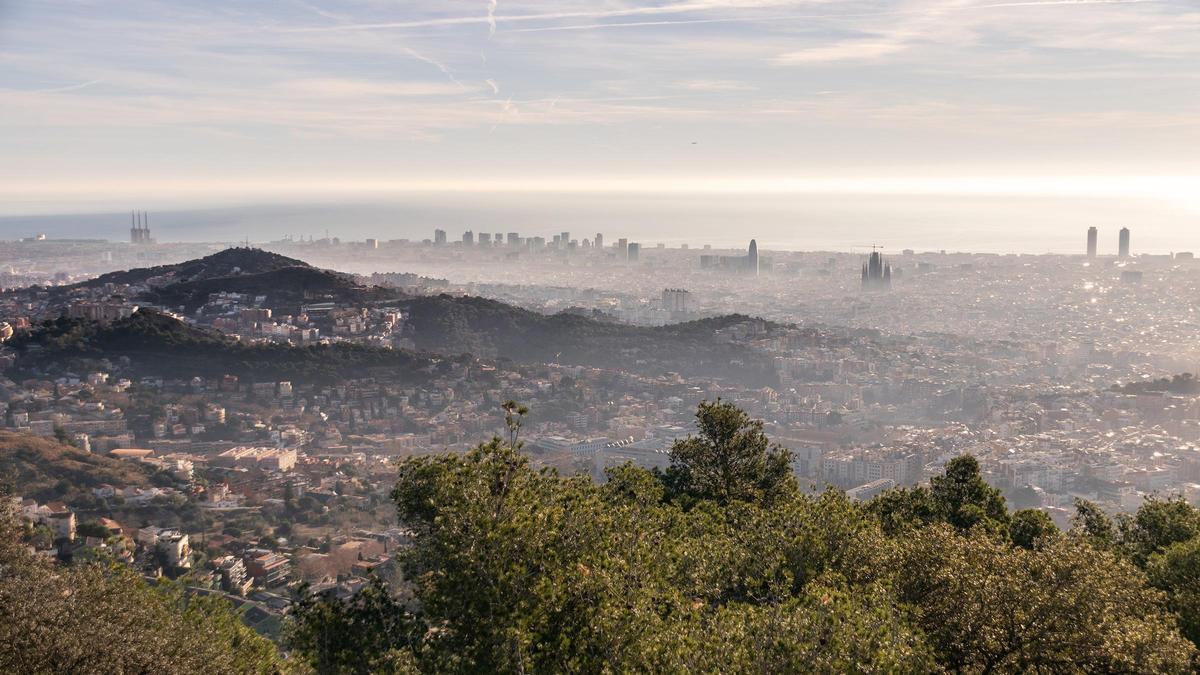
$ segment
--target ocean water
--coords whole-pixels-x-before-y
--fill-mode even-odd
[[[365,200],[207,205],[145,202],[127,207],[149,210],[152,233],[159,241],[267,242],[285,237],[334,236],[347,240],[431,239],[435,228],[445,229],[453,241],[467,228],[476,232],[512,232],[549,238],[566,230],[576,239],[602,232],[609,243],[624,237],[650,247],[658,243],[741,247],[752,237],[766,250],[859,250],[876,244],[890,251],[899,249],[1034,253],[1074,253],[1083,251],[1086,228],[1099,227],[1101,253],[1115,253],[1119,227],[1131,228],[1134,253],[1200,252],[1200,217],[1169,203],[1143,199],[1092,198],[857,195],[712,195],[585,193],[407,193]],[[128,239],[129,212],[109,206],[72,205],[59,213],[43,204],[40,215],[0,215],[0,239],[14,239],[42,233],[52,238],[98,238],[123,241]]]

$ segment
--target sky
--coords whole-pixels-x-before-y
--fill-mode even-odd
[[[408,0],[231,2],[167,0],[0,0],[0,215],[103,209],[199,207],[303,199],[378,198],[415,192],[715,195],[925,196],[932,209],[945,197],[1053,199],[1065,209],[1077,200],[1138,202],[1176,228],[1200,215],[1200,0]]]

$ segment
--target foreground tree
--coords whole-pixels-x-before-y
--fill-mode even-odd
[[[878,520],[885,533],[891,536],[897,536],[908,530],[942,521],[943,516],[938,505],[934,500],[928,488],[923,485],[909,488],[898,488],[886,491],[870,501],[867,508]]]
[[[888,491],[871,501],[869,508],[889,535],[897,535],[914,528],[936,523],[947,523],[963,531],[978,527],[997,533],[1007,531],[1010,517],[1001,491],[987,484],[981,475],[978,461],[970,455],[961,455],[947,462],[943,474],[932,477],[929,487],[919,486]]]
[[[882,670],[926,670],[933,655],[882,586],[860,587],[866,569],[876,571],[881,533],[860,508],[835,491],[814,499],[795,494],[766,506],[737,500],[721,508],[715,500],[694,500],[687,509],[669,499],[661,477],[629,465],[613,469],[606,485],[532,469],[511,444],[495,438],[464,456],[424,457],[405,462],[394,494],[401,518],[417,532],[416,543],[402,562],[414,595],[409,616],[392,600],[380,601],[375,585],[346,606],[327,607],[336,600],[310,597],[295,611],[290,646],[319,672],[361,672],[380,668],[372,653],[388,653],[390,662],[416,666],[425,671],[538,671],[792,669],[807,667],[834,673],[849,663]],[[356,634],[326,640],[322,635]]]
[[[1167,594],[1169,606],[1179,617],[1183,633],[1195,644],[1200,644],[1200,537],[1194,537],[1186,541],[1173,544],[1160,553],[1152,556],[1147,564],[1147,572],[1150,582]]]
[[[1009,519],[1006,503],[1001,491],[989,485],[982,477],[978,461],[970,455],[961,455],[947,462],[943,475],[930,478],[930,491],[931,497],[942,519],[960,530],[965,530],[978,526],[994,532],[1002,532],[1008,527]]]
[[[351,673],[357,674],[414,672],[415,668],[412,649],[418,641],[414,631],[417,623],[379,578],[373,576],[370,583],[345,602],[312,594],[304,588],[290,610],[291,620],[287,623],[285,639],[300,660],[318,674]]]
[[[884,494],[876,504],[861,505],[832,490],[815,497],[803,495],[777,468],[783,456],[742,412],[719,402],[700,407],[701,435],[678,444],[670,472],[653,473],[628,465],[609,470],[607,484],[535,470],[518,450],[521,408],[507,405],[509,439],[494,439],[467,454],[417,458],[403,464],[394,494],[399,517],[417,533],[402,562],[412,599],[401,605],[376,583],[348,605],[326,608],[329,598],[309,598],[294,615],[293,644],[296,656],[321,672],[419,671],[526,672],[791,672],[1183,672],[1191,667],[1195,649],[1181,635],[1161,593],[1148,585],[1144,573],[1113,550],[1096,549],[1085,536],[1062,535],[1037,511],[1009,516],[1001,495],[983,481],[974,458],[956,458],[929,487]]]
[[[417,543],[403,562],[421,609],[420,619],[430,630],[417,652],[423,667],[434,670],[579,670],[587,664],[618,661],[659,619],[660,612],[685,603],[684,595],[670,588],[667,577],[680,518],[656,504],[605,500],[604,491],[584,477],[562,479],[551,473],[534,471],[513,447],[496,438],[463,457],[418,458],[403,465],[395,494],[401,519],[418,531]]]
[[[1059,535],[1059,530],[1047,513],[1038,509],[1022,509],[1012,515],[1010,527],[1010,537],[1013,544],[1028,549],[1032,549]]]
[[[881,586],[850,589],[835,583],[818,583],[808,588],[803,594],[778,604],[759,605],[736,603],[704,611],[692,611],[673,624],[657,639],[644,643],[628,669],[641,672],[760,673],[859,673],[882,672],[907,673],[932,672],[939,670],[934,654],[908,619],[908,614],[896,605]]]
[[[1072,520],[1071,534],[1086,541],[1096,548],[1108,550],[1113,548],[1117,543],[1117,528],[1111,519],[1094,503],[1088,500],[1076,498],[1075,503],[1076,513]]]
[[[1119,537],[1122,547],[1134,562],[1144,567],[1152,556],[1165,550],[1174,544],[1188,541],[1200,534],[1200,511],[1187,502],[1181,495],[1167,499],[1151,495],[1132,517],[1123,517],[1118,524]]]
[[[900,546],[892,563],[897,599],[915,608],[917,623],[931,643],[943,668],[960,672],[1188,672],[1195,649],[1179,634],[1174,617],[1164,610],[1162,595],[1149,587],[1137,568],[1109,553],[1098,551],[1082,542],[1063,538],[1045,540],[1042,546],[1033,550],[1011,546],[1007,541],[978,532],[965,536],[943,524],[913,532]]]
[[[667,483],[674,493],[696,499],[712,500],[721,505],[737,500],[755,502],[770,501],[780,498],[796,486],[791,471],[791,452],[777,445],[772,444],[764,433],[762,421],[752,420],[742,409],[719,400],[715,402],[701,401],[696,414],[699,435],[676,441],[671,448],[671,464],[666,474]]]
[[[282,665],[273,644],[246,627],[228,602],[219,598],[189,596],[176,585],[150,586],[125,566],[96,563],[62,567],[34,556],[22,541],[22,528],[7,508],[7,497],[0,497],[0,596],[0,673],[179,673],[192,672],[277,673]]]

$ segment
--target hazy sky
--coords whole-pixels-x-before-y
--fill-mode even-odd
[[[1200,0],[541,0],[407,0],[243,2],[0,0],[0,200],[9,214],[128,202],[134,194],[151,207],[418,188],[680,192],[776,192],[1130,197],[1200,216]]]

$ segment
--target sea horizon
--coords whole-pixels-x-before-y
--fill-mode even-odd
[[[11,240],[33,237],[127,240],[131,209],[148,212],[154,236],[162,243],[237,242],[265,243],[279,240],[335,237],[349,241],[368,239],[421,241],[432,237],[434,229],[444,229],[454,241],[466,230],[549,237],[565,230],[584,238],[602,231],[608,239],[627,238],[648,248],[656,245],[725,248],[742,248],[753,237],[764,251],[860,251],[874,246],[897,253],[904,249],[1003,254],[1082,254],[1088,226],[1099,227],[1101,255],[1116,254],[1118,229],[1131,228],[1134,254],[1163,254],[1200,249],[1200,229],[1194,226],[1196,217],[1172,204],[1145,199],[1056,197],[888,195],[682,195],[674,194],[520,193],[457,192],[453,193],[416,193],[385,199],[363,199],[227,203],[209,206],[146,201],[118,211],[110,204],[79,204],[57,213],[32,206],[27,214],[0,215],[0,239]]]

